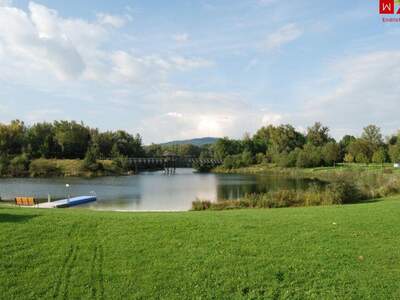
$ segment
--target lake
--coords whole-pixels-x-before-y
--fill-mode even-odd
[[[322,184],[318,182],[306,179],[296,179],[277,176],[265,176],[230,174],[202,174],[194,173],[192,169],[177,169],[176,174],[172,175],[166,175],[162,172],[148,172],[133,176],[111,177],[105,177],[89,179],[79,178],[22,178],[0,179],[0,196],[4,199],[12,199],[17,196],[33,196],[37,198],[46,198],[49,193],[53,198],[66,198],[68,194],[72,196],[87,195],[93,192],[97,194],[98,202],[78,206],[99,210],[146,211],[185,211],[191,209],[191,203],[197,199],[215,201],[233,199],[237,199],[248,193],[256,193],[282,189],[304,189],[314,183]],[[67,189],[66,184],[71,185]]]

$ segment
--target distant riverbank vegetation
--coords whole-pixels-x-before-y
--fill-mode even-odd
[[[224,160],[223,169],[228,170],[241,168],[257,164],[266,164],[271,163],[278,167],[285,168],[311,168],[327,166],[334,166],[339,163],[383,164],[390,162],[394,163],[400,161],[400,135],[395,135],[384,138],[379,127],[372,125],[365,127],[360,137],[345,135],[339,142],[329,135],[329,128],[324,126],[320,123],[316,123],[303,134],[290,125],[261,127],[253,136],[247,134],[242,140],[220,139],[215,145],[215,154]]]
[[[244,138],[239,140],[222,138],[210,145],[198,146],[188,144],[172,145],[163,145],[155,144],[144,146],[140,134],[133,135],[123,130],[102,132],[95,128],[91,128],[82,123],[71,121],[55,121],[51,123],[38,123],[27,127],[22,121],[15,120],[8,124],[0,124],[0,176],[97,176],[115,174],[128,174],[136,170],[127,158],[136,157],[160,157],[166,153],[197,158],[211,158],[223,161],[223,165],[215,170],[219,172],[234,172],[251,167],[268,170],[267,165],[286,170],[337,166],[343,163],[354,163],[367,165],[372,163],[382,165],[400,161],[400,137],[395,135],[384,138],[379,127],[372,125],[366,126],[359,137],[345,135],[339,142],[330,136],[329,128],[317,123],[307,129],[303,134],[290,125],[270,126],[260,128],[254,135],[245,134]],[[209,171],[212,166],[197,164],[193,167],[203,172]]]
[[[335,178],[331,178],[331,182],[322,187],[318,185],[311,185],[307,190],[288,190],[284,189],[276,191],[271,191],[266,193],[248,194],[239,199],[228,200],[213,202],[206,200],[197,200],[192,203],[192,210],[198,211],[205,210],[221,210],[243,208],[274,208],[327,205],[351,204],[368,201],[395,195],[400,193],[400,177],[392,174],[366,174],[362,177],[358,177],[354,178],[354,174],[352,179],[340,176]]]
[[[28,176],[37,177],[60,176],[96,176],[129,174],[137,171],[129,159],[133,157],[161,157],[167,152],[182,156],[201,157],[212,157],[207,146],[181,145],[156,145],[144,146],[140,134],[133,135],[123,130],[102,132],[99,130],[74,121],[55,121],[51,123],[37,123],[31,126],[26,126],[23,121],[15,120],[7,124],[0,124],[0,176],[21,177]]]

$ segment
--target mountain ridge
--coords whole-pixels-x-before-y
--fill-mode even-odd
[[[201,138],[197,138],[181,140],[176,140],[163,143],[161,143],[159,144],[165,146],[174,145],[178,145],[189,144],[197,146],[203,146],[209,144],[213,144],[220,138],[214,137],[203,137]]]

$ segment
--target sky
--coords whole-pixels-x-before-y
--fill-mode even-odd
[[[400,23],[384,23],[378,11],[378,0],[331,1],[309,0],[145,0],[138,1],[118,0],[88,0],[50,1],[0,0],[0,123],[19,119],[28,124],[59,119],[82,121],[89,126],[105,130],[123,129],[133,134],[140,133],[146,144],[173,140],[208,136],[240,138],[246,132],[253,134],[263,125],[293,124],[301,132],[318,120],[330,128],[332,137],[339,138],[348,133],[358,135],[366,125],[373,124],[380,126],[385,134],[394,134],[400,127]]]

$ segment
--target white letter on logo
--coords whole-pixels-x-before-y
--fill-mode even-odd
[[[383,11],[388,11],[386,10],[391,11],[391,4],[383,4]]]

